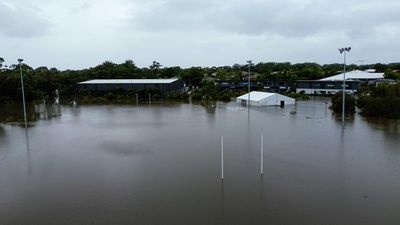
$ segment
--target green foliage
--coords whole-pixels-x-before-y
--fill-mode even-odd
[[[188,93],[184,92],[170,92],[165,95],[165,99],[168,100],[180,100],[187,101],[189,98],[190,97]]]
[[[213,98],[216,96],[217,92],[217,87],[214,81],[203,81],[202,84],[202,93],[203,91],[204,95],[207,95]]]
[[[190,68],[185,70],[181,75],[182,80],[190,87],[199,87],[204,77],[204,74],[202,68],[198,67],[192,67]]]
[[[373,68],[374,70],[375,68],[376,72],[384,72],[388,67],[389,66],[379,63],[378,63],[374,65]]]
[[[54,99],[55,90],[59,91],[61,99],[74,99],[78,93],[77,84],[79,82],[92,79],[129,79],[152,78],[168,78],[177,77],[182,79],[190,89],[192,99],[209,100],[228,100],[228,96],[231,98],[239,95],[241,91],[222,90],[214,84],[213,80],[230,80],[239,82],[247,79],[248,73],[248,67],[246,64],[229,66],[213,67],[193,67],[185,69],[178,67],[163,67],[158,61],[153,61],[149,67],[141,68],[137,67],[131,59],[119,64],[109,61],[107,61],[97,66],[81,70],[68,70],[60,71],[54,68],[41,67],[34,69],[23,63],[22,68],[25,85],[26,101],[32,101],[45,98],[50,100]],[[288,62],[281,63],[269,62],[261,62],[251,67],[251,75],[252,79],[265,79],[276,80],[283,79],[287,80],[291,90],[294,90],[297,79],[318,79],[336,74],[342,70],[343,64],[335,64],[321,65],[314,63],[302,63],[292,64]],[[0,57],[0,100],[4,102],[7,101],[22,101],[19,66],[14,64],[9,67],[3,67],[4,63],[4,59]],[[143,100],[147,98],[149,92],[155,98],[188,98],[179,94],[172,94],[168,96],[163,96],[155,90],[149,90],[145,93],[134,90],[127,91],[110,90],[111,94],[107,97],[105,92],[95,95],[92,93],[80,93],[78,94],[84,96],[93,95],[93,99],[85,98],[85,101],[93,100],[102,102],[112,98],[115,101],[122,101],[118,95],[127,95],[126,101],[134,99],[137,92]],[[385,77],[392,79],[399,79],[400,63],[392,63],[387,65],[381,64],[364,65],[360,67],[353,65],[348,66],[349,69],[363,69],[374,68],[378,71],[385,71]],[[261,84],[257,89],[262,89]],[[117,97],[113,96],[114,93]]]
[[[290,93],[286,96],[293,98],[295,98],[297,100],[308,100],[310,99],[309,95],[304,94],[304,91],[303,93],[299,93],[293,92],[291,93]]]
[[[203,99],[203,95],[202,91],[198,90],[196,90],[191,93],[192,100],[201,100]]]
[[[4,62],[4,58],[0,57],[0,70],[2,67]]]
[[[231,99],[231,95],[228,93],[222,93],[222,94],[219,98],[219,100],[225,102],[229,102]]]
[[[231,90],[220,88],[221,87],[214,85],[216,84],[212,81],[203,81],[202,84],[202,88],[197,89],[192,92],[191,95],[192,100],[199,101],[197,100],[206,101],[220,101],[229,102],[234,97],[236,97],[245,93],[247,93],[245,91],[237,90]]]
[[[380,84],[378,86],[370,88],[369,92],[366,93],[359,98],[358,102],[358,106],[361,110],[362,114],[370,116],[384,117],[395,118],[400,118],[400,81],[395,84],[390,84],[386,83]]]
[[[384,78],[387,79],[400,80],[400,73],[398,72],[394,72],[393,70],[389,69],[387,69],[384,74]]]
[[[261,83],[260,82],[257,86],[257,90],[259,91],[263,91],[264,89],[264,85]]]
[[[343,96],[342,92],[338,92],[332,96],[332,105],[331,107],[333,111],[337,113],[341,113],[342,111],[343,99],[342,101]],[[345,113],[355,113],[356,101],[354,97],[348,94],[345,94]]]

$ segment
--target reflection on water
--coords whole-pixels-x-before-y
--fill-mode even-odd
[[[59,104],[45,105],[47,104],[38,104],[40,105],[35,105],[35,114],[36,112],[39,116],[39,119],[49,119],[54,117],[61,116],[61,109]]]
[[[221,180],[221,190],[220,194],[221,204],[221,219],[220,224],[224,225],[225,223],[226,225],[225,220],[225,189],[223,180]]]
[[[234,103],[216,103],[209,105],[179,104],[128,106],[82,106],[75,108],[66,106],[57,108],[32,106],[30,111],[40,114],[28,129],[6,124],[0,125],[0,224],[14,225],[127,224],[199,224],[227,224],[231,225],[256,224],[329,224],[398,225],[400,221],[398,210],[400,206],[400,122],[391,120],[372,120],[356,115],[346,122],[346,129],[341,129],[341,121],[336,119],[323,100],[299,101],[296,105],[283,108],[275,107],[246,108]],[[224,183],[220,179],[220,138],[224,135]],[[260,176],[260,133],[264,133],[264,175]],[[45,119],[62,113],[61,117],[51,120]]]
[[[61,114],[61,109],[60,105],[56,104],[47,105],[45,104],[27,104],[27,121],[36,121],[40,119],[48,119],[62,115]],[[22,122],[24,117],[22,105],[18,104],[9,104],[5,105],[0,105],[1,108],[0,113],[0,123],[7,123]]]
[[[149,154],[153,151],[146,146],[139,143],[125,142],[124,142],[112,140],[108,141],[101,141],[98,149],[102,149],[114,155],[124,157],[133,155],[134,156],[143,156]]]
[[[5,136],[5,131],[3,126],[1,124],[0,126],[0,138],[4,138],[2,137]]]
[[[27,169],[28,167],[28,174],[29,176],[32,175],[32,167],[31,152],[29,140],[29,136],[28,129],[25,129],[25,135],[26,149],[28,164]]]
[[[373,129],[380,130],[384,132],[388,135],[395,136],[393,137],[398,137],[400,133],[400,128],[399,130],[400,124],[400,120],[390,119],[386,119],[369,117],[365,117],[364,120],[368,122],[367,124]]]

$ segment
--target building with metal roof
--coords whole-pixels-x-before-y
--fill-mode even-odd
[[[311,94],[309,95],[316,94],[334,94],[343,90],[343,81],[341,80],[337,80],[329,81],[331,80],[324,81],[326,80],[299,80],[297,81],[297,85],[296,92],[298,93]],[[361,81],[353,80],[347,80],[345,84],[346,88],[346,93],[353,94],[358,90],[361,84]]]
[[[82,82],[79,82],[79,84],[160,84],[171,83],[179,80],[177,78],[173,78],[171,79],[98,79],[90,80]]]
[[[93,91],[104,91],[120,89],[125,90],[160,90],[161,93],[164,93],[174,91],[180,91],[184,89],[184,84],[182,80],[175,78],[170,79],[98,79],[90,80],[78,83],[80,89],[87,89]]]
[[[282,105],[280,106],[296,104],[295,103],[295,99],[276,93],[254,91],[251,91],[249,97],[249,93],[245,94],[241,96],[237,97],[237,102],[239,103],[248,105],[249,104],[253,106],[275,106]],[[250,102],[248,102],[249,98],[250,96]]]
[[[363,71],[358,70],[354,70],[345,73],[345,79],[348,80],[368,81],[371,80],[384,79],[384,73],[374,73]],[[340,74],[320,79],[320,81],[335,81],[339,80],[343,81],[343,73]]]
[[[344,75],[343,73],[328,77],[318,80],[297,80],[297,86],[296,93],[315,94],[334,94],[343,90],[343,82]],[[345,92],[352,94],[356,93],[360,86],[362,82],[368,82],[382,80],[384,79],[384,73],[375,73],[366,71],[354,70],[345,73]]]

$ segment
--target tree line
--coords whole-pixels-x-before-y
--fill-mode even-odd
[[[46,98],[52,98],[57,89],[62,99],[76,95],[77,88],[76,83],[92,79],[115,79],[168,78],[177,77],[183,80],[192,92],[198,97],[201,95],[208,95],[211,99],[220,95],[222,91],[225,99],[232,94],[225,90],[218,90],[210,81],[217,80],[226,80],[241,81],[247,79],[248,65],[235,64],[232,66],[210,67],[198,67],[182,68],[178,66],[170,67],[163,67],[160,63],[155,61],[147,67],[140,68],[131,59],[119,64],[108,61],[94,67],[78,70],[60,70],[43,66],[35,69],[26,64],[22,64],[22,68],[25,85],[26,100],[31,101]],[[251,79],[256,80],[286,80],[293,83],[300,79],[319,79],[341,73],[343,64],[328,64],[322,65],[315,63],[300,63],[292,64],[288,62],[283,63],[271,62],[261,62],[251,66]],[[4,59],[0,57],[0,102],[15,101],[20,101],[21,97],[21,89],[19,65],[15,64],[6,67]],[[361,69],[359,70],[374,69],[378,72],[385,72],[386,78],[396,79],[400,79],[400,63],[383,64],[377,63],[378,64],[363,65],[359,66],[354,64],[346,66],[348,70]]]

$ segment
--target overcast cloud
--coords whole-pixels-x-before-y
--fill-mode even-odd
[[[278,1],[262,0],[93,0],[81,1],[77,0],[0,0],[0,55],[9,64],[15,63],[16,59],[22,57],[29,64],[35,67],[43,65],[51,67],[76,69],[94,66],[108,60],[120,63],[127,59],[133,59],[138,66],[149,66],[154,59],[166,66],[208,66],[231,65],[251,59],[256,62],[277,61],[330,63],[339,62],[343,59],[337,51],[339,47],[352,46],[353,50],[349,55],[349,63],[369,63],[382,62],[386,63],[399,61],[400,44],[398,40],[400,36],[400,1],[394,0],[282,0]]]

